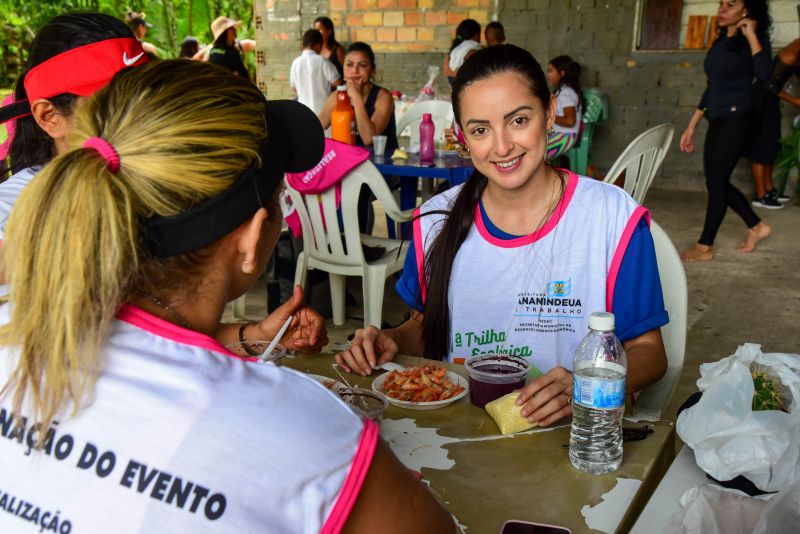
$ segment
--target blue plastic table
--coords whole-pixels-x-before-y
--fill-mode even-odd
[[[371,161],[387,180],[396,175],[401,177],[401,191],[400,206],[402,210],[413,209],[416,205],[418,177],[431,179],[440,178],[448,180],[451,185],[455,185],[463,183],[467,180],[474,170],[471,159],[461,157],[456,154],[439,156],[431,163],[422,165],[417,154],[409,154],[407,159],[377,158],[372,154]],[[388,229],[390,237],[394,237],[394,225],[390,224]],[[405,234],[408,230],[404,224],[401,232]]]

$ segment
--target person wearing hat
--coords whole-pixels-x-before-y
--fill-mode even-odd
[[[150,43],[144,41],[148,29],[153,25],[145,21],[146,15],[143,13],[139,13],[129,10],[126,14],[125,21],[134,33],[135,37],[142,43],[142,47],[150,59],[158,58],[158,50],[156,46]]]
[[[284,172],[304,172],[321,160],[325,138],[315,114],[296,101],[266,101],[253,83],[233,77],[220,77],[216,68],[201,62],[168,60],[123,72],[78,112],[70,150],[52,162],[32,184],[16,208],[9,225],[11,260],[7,265],[11,285],[6,303],[0,306],[1,415],[21,438],[0,440],[4,493],[34,501],[43,523],[74,526],[83,531],[156,532],[454,532],[452,517],[379,438],[378,424],[356,415],[339,397],[308,375],[253,358],[238,358],[213,338],[225,303],[245,292],[263,272],[281,229],[278,199]],[[18,531],[22,515],[0,513],[0,532]]]
[[[211,27],[213,38],[213,43],[208,58],[209,62],[219,65],[235,74],[250,80],[250,76],[244,63],[244,57],[248,52],[255,51],[257,41],[249,39],[237,40],[237,30],[243,22],[220,16],[212,22]]]

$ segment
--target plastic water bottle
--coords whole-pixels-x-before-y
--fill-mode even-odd
[[[432,120],[432,116],[428,113],[424,113],[419,127],[420,137],[419,135],[420,142],[419,157],[421,162],[432,162],[435,158],[435,153],[434,138],[435,126]]]
[[[573,389],[572,406],[573,416],[569,447],[570,461],[575,468],[594,474],[606,474],[618,469],[622,460],[622,417],[624,409],[627,362],[623,347],[614,333],[614,314],[596,311],[590,315],[589,324],[590,331],[578,346],[573,363]]]

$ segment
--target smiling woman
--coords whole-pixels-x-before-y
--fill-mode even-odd
[[[459,70],[451,92],[456,121],[463,130],[476,170],[467,182],[427,201],[416,215],[413,239],[402,276],[397,285],[398,294],[415,310],[411,320],[396,328],[382,331],[372,327],[357,332],[350,349],[336,356],[341,366],[368,375],[375,364],[391,360],[398,351],[461,363],[471,356],[486,353],[526,354],[530,364],[544,373],[521,391],[517,404],[525,404],[521,413],[531,421],[545,426],[571,413],[572,357],[594,311],[613,311],[617,318],[617,333],[629,354],[628,390],[636,391],[660,378],[667,368],[659,327],[667,322],[649,226],[649,214],[620,189],[549,166],[545,159],[547,132],[554,122],[555,105],[541,67],[527,51],[512,45],[500,45],[475,52]]]

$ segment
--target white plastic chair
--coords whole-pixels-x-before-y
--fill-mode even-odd
[[[669,323],[661,328],[661,332],[668,361],[668,368],[664,378],[642,390],[637,399],[633,412],[634,418],[643,417],[650,419],[659,419],[662,411],[673,394],[682,370],[685,352],[687,329],[687,317],[688,295],[687,283],[683,264],[676,249],[666,233],[655,221],[651,221],[651,231],[654,242],[659,274],[661,281],[665,307],[669,315]]]
[[[409,221],[414,210],[401,211],[381,174],[370,161],[365,161],[350,172],[342,181],[340,210],[342,227],[337,213],[335,187],[319,195],[304,195],[287,185],[287,189],[301,221],[304,251],[299,255],[294,283],[306,287],[308,269],[318,269],[329,272],[334,325],[345,324],[345,282],[347,276],[361,276],[364,306],[364,324],[380,327],[385,281],[389,276],[402,269],[409,243],[400,240],[380,238],[360,233],[357,210],[357,201],[362,185],[366,184],[382,204],[387,215],[396,221]],[[362,244],[384,247],[385,251],[382,257],[375,261],[367,262],[363,256]]]
[[[403,116],[397,121],[396,128],[397,136],[400,136],[407,127],[409,129],[410,145],[414,145],[419,143],[419,127],[424,113],[430,113],[435,126],[435,140],[445,142],[444,131],[445,128],[451,128],[454,117],[453,110],[451,102],[442,100],[428,100],[426,101],[416,102],[410,106]]]
[[[625,171],[625,179],[624,188],[637,202],[642,203],[647,192],[669,149],[674,133],[674,125],[666,123],[656,126],[642,133],[632,141],[617,159],[604,179],[605,183],[614,183],[623,171]]]

